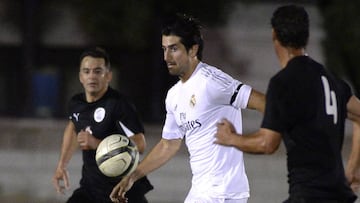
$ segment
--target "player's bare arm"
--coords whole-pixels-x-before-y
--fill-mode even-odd
[[[357,122],[353,122],[353,129],[352,146],[349,158],[347,163],[346,170],[345,169],[347,179],[349,182],[351,187],[354,192],[357,192],[360,186],[360,169],[359,171],[360,165],[360,123]]]
[[[216,136],[215,134],[216,139],[215,143],[218,144],[235,147],[242,151],[249,153],[253,153],[270,154],[274,153],[278,148],[281,142],[281,134],[275,131],[263,128],[254,133],[245,135],[240,135],[236,133],[232,124],[227,119],[222,119],[217,125],[217,131]]]
[[[65,189],[68,189],[70,185],[69,184],[69,179],[68,175],[67,166],[74,152],[78,147],[78,142],[77,144],[76,136],[75,127],[71,121],[70,120],[64,131],[63,140],[61,150],[61,152],[58,164],[54,174],[52,180],[53,185],[58,193],[64,194]],[[62,186],[61,181],[64,181],[63,185]]]
[[[125,194],[132,186],[135,181],[146,175],[165,164],[169,160],[174,156],[181,146],[182,140],[180,139],[166,140],[168,139],[161,139],[160,141],[150,152],[139,164],[135,171],[129,175],[125,177],[115,186],[110,195],[110,199],[114,202],[125,202],[126,198],[125,199]]]
[[[145,150],[146,146],[146,142],[145,137],[143,133],[140,133],[136,134],[130,137],[131,140],[135,143],[140,154],[143,154]]]
[[[352,146],[349,158],[347,163],[346,170],[346,175],[349,182],[353,191],[357,192],[360,187],[360,102],[358,98],[354,96],[352,96],[349,101],[347,105],[348,113],[348,118],[353,121],[352,143]]]
[[[356,96],[352,96],[348,102],[347,105],[348,117],[349,119],[354,121],[355,120],[360,122],[360,101]]]
[[[252,89],[249,100],[247,108],[256,110],[262,113],[264,113],[265,109],[265,105],[266,99],[264,94],[254,89]]]

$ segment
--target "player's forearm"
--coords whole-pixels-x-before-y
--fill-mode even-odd
[[[260,130],[254,133],[246,135],[238,136],[237,135],[236,147],[242,151],[245,152],[249,153],[264,154],[271,154],[275,152],[278,148],[280,143],[281,138],[280,135],[269,135],[269,134],[267,129],[260,129]]]
[[[143,133],[139,133],[129,138],[136,144],[136,145],[140,154],[143,154],[145,150],[146,146],[146,142],[145,137]]]
[[[352,121],[353,125],[352,138],[352,146],[350,154],[347,165],[347,173],[355,173],[360,167],[360,106],[360,102],[358,98],[354,96],[352,96],[348,102],[347,104],[347,108],[348,114],[347,113],[348,118]]]
[[[163,165],[173,157],[179,149],[181,145],[181,140],[166,140],[162,139],[139,164],[135,171],[131,174],[131,179],[132,177],[135,181],[155,170]]]
[[[61,167],[66,167],[69,162],[70,161],[72,157],[74,152],[75,152],[78,147],[77,142],[71,141],[73,142],[64,142],[61,149],[61,152],[59,160],[59,165],[63,166]]]
[[[59,161],[58,166],[65,168],[72,157],[72,156],[74,152],[78,147],[78,143],[77,143],[75,131],[74,132],[71,125],[68,125],[65,129],[63,139]]]
[[[240,150],[247,153],[258,153],[262,154],[266,152],[266,148],[265,145],[264,140],[257,136],[252,134],[250,134],[248,135],[236,136],[236,141],[234,142],[234,146]]]
[[[352,96],[348,102],[347,105],[348,118],[354,121],[360,122],[360,101],[356,96]]]
[[[348,172],[354,172],[360,168],[360,123],[358,122],[353,122],[353,130],[352,143],[352,147],[347,165],[347,168]]]

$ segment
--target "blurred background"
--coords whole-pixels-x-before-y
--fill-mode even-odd
[[[62,118],[66,112],[66,102],[73,93],[81,90],[78,80],[78,58],[83,49],[93,45],[103,45],[110,53],[113,67],[117,74],[113,85],[132,98],[137,105],[145,121],[161,121],[164,110],[162,103],[166,91],[176,78],[169,77],[162,60],[161,38],[160,29],[162,20],[170,13],[185,12],[197,17],[204,23],[205,52],[203,60],[212,62],[219,66],[225,63],[239,73],[246,74],[247,70],[252,68],[253,59],[247,58],[247,53],[235,53],[239,49],[243,49],[241,38],[249,34],[254,38],[264,34],[258,40],[269,43],[269,15],[265,16],[259,9],[252,14],[247,13],[247,7],[286,3],[292,1],[260,1],[214,0],[210,3],[204,0],[195,1],[185,0],[180,2],[164,1],[124,1],[108,0],[100,3],[96,0],[77,0],[67,1],[45,0],[0,0],[0,59],[2,63],[0,75],[0,92],[3,96],[0,102],[0,112],[2,116],[21,117],[51,117]],[[355,61],[359,55],[360,33],[360,16],[355,12],[360,5],[359,1],[345,2],[339,0],[307,1],[293,1],[308,5],[317,9],[316,16],[310,16],[314,20],[313,35],[315,29],[321,29],[325,34],[315,42],[320,44],[322,53],[325,57],[324,61],[330,69],[334,70],[351,82],[357,93],[360,85],[359,77],[360,71]],[[229,40],[230,32],[237,32]],[[235,48],[233,42],[240,43]],[[240,31],[239,23],[244,26]],[[258,33],[263,29],[265,33]],[[220,58],[219,62],[213,58]]]
[[[57,196],[51,185],[51,178],[58,159],[63,130],[66,120],[67,102],[73,94],[83,90],[78,80],[79,56],[85,48],[96,45],[103,46],[109,53],[114,74],[112,86],[119,90],[134,102],[144,122],[150,149],[160,138],[161,126],[165,116],[164,101],[167,89],[178,79],[168,75],[162,56],[160,27],[162,22],[170,13],[183,12],[197,17],[204,25],[203,33],[205,42],[203,61],[224,70],[239,80],[265,93],[269,78],[278,71],[279,67],[271,42],[270,18],[272,13],[277,6],[290,3],[297,3],[305,6],[309,12],[311,25],[310,38],[308,49],[309,55],[324,64],[351,85],[355,94],[359,95],[360,85],[360,70],[356,59],[360,56],[360,16],[357,12],[360,7],[360,1],[324,0],[303,0],[291,1],[269,0],[265,1],[257,0],[185,0],[179,1],[149,0],[129,1],[107,0],[103,1],[91,0],[0,0],[0,96],[0,162],[0,202],[64,202],[66,196]],[[279,202],[287,197],[285,156],[281,149],[274,157],[247,155],[246,163],[253,195],[251,202]],[[189,187],[190,174],[188,170],[187,153],[185,148],[178,156],[164,167],[150,176],[156,189],[148,194],[151,202],[182,202]],[[245,131],[252,131],[260,125],[262,115],[249,111],[244,111],[244,121]],[[71,169],[73,190],[77,186],[80,173],[81,159],[78,153],[71,162]],[[349,145],[344,146],[344,157],[347,156]]]

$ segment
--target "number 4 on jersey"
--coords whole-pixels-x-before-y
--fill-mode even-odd
[[[325,97],[325,105],[326,113],[329,115],[333,115],[333,121],[335,125],[337,122],[337,115],[338,117],[337,108],[337,104],[336,95],[334,91],[330,90],[329,82],[325,76],[321,76],[322,81],[324,89]]]

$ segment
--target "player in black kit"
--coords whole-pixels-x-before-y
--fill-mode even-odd
[[[284,202],[289,203],[349,203],[355,201],[356,196],[352,190],[359,186],[360,134],[359,130],[360,106],[359,99],[351,93],[350,87],[344,82],[336,77],[306,54],[305,49],[309,35],[309,22],[307,13],[303,7],[294,5],[281,6],[275,11],[271,20],[274,47],[282,69],[276,75],[271,78],[266,95],[266,105],[264,117],[260,130],[254,133],[247,135],[238,136],[234,130],[231,123],[224,119],[218,123],[217,139],[216,143],[236,147],[244,152],[272,154],[276,151],[282,139],[287,151],[287,158],[289,193],[289,198]],[[345,121],[347,117],[354,123],[353,140],[353,148],[348,162],[347,171],[345,175],[341,151],[344,138]]]
[[[135,142],[140,153],[143,153],[146,146],[144,134],[144,128],[133,105],[121,94],[109,86],[112,76],[108,54],[102,49],[97,47],[85,51],[80,58],[80,68],[79,77],[85,91],[72,97],[68,105],[70,121],[65,129],[59,162],[53,177],[53,183],[58,193],[64,193],[64,189],[68,189],[69,185],[69,180],[67,166],[75,150],[79,147],[82,149],[83,160],[82,175],[80,182],[80,187],[76,189],[67,202],[70,203],[104,203],[111,202],[109,196],[114,186],[118,183],[120,179],[107,177],[101,173],[97,166],[95,159],[96,148],[102,139],[112,134],[120,134],[125,135]],[[129,203],[146,203],[145,194],[153,188],[146,177],[135,183],[136,187],[132,188],[128,194]],[[60,185],[60,180],[64,181],[64,185]]]

